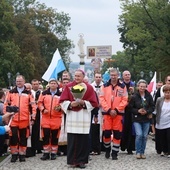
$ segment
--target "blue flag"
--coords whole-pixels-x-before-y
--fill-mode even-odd
[[[109,81],[110,77],[110,74],[107,72],[106,72],[102,75],[104,83],[107,83],[105,82]]]
[[[42,77],[42,79],[47,80],[45,81],[49,81],[49,79],[53,78],[57,79],[58,77],[58,73],[62,72],[62,71],[66,70],[66,68],[62,59],[58,50],[59,49],[57,49],[54,54],[51,62],[48,68]]]

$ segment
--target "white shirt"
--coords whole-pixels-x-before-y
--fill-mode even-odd
[[[156,128],[159,129],[163,129],[170,128],[170,102],[164,102],[162,107],[161,112],[160,120],[159,124],[156,124]]]
[[[21,88],[17,87],[17,91],[18,91],[20,95],[24,89],[24,87]]]

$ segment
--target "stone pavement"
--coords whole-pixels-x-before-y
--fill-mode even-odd
[[[118,158],[118,160],[106,159],[105,160],[104,153],[100,155],[94,156],[90,156],[93,158],[92,159],[89,163],[86,168],[86,170],[170,170],[170,158],[164,157],[159,156],[161,155],[156,154],[154,147],[154,142],[153,142],[150,137],[147,142],[146,155],[147,159],[141,159],[137,160],[135,157],[135,153],[134,155],[129,155],[128,156],[126,152],[120,152]],[[57,159],[52,161],[53,160],[42,161],[40,160],[41,154],[39,154],[35,157],[28,158],[27,157],[26,162],[22,162],[10,163],[10,156],[5,159],[0,165],[0,170],[56,170],[79,169],[77,168],[72,168],[66,164],[66,156],[57,157]]]

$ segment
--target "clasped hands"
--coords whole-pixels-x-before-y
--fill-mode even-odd
[[[71,107],[83,106],[85,104],[84,100],[79,99],[75,101],[72,101],[71,103]]]
[[[142,115],[143,115],[147,114],[146,110],[143,108],[139,109],[138,112]]]
[[[114,117],[118,114],[117,113],[115,110],[111,110],[110,113],[111,116]]]

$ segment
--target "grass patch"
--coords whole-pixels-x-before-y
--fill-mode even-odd
[[[1,162],[9,155],[5,156],[1,156],[0,158],[0,162]]]

